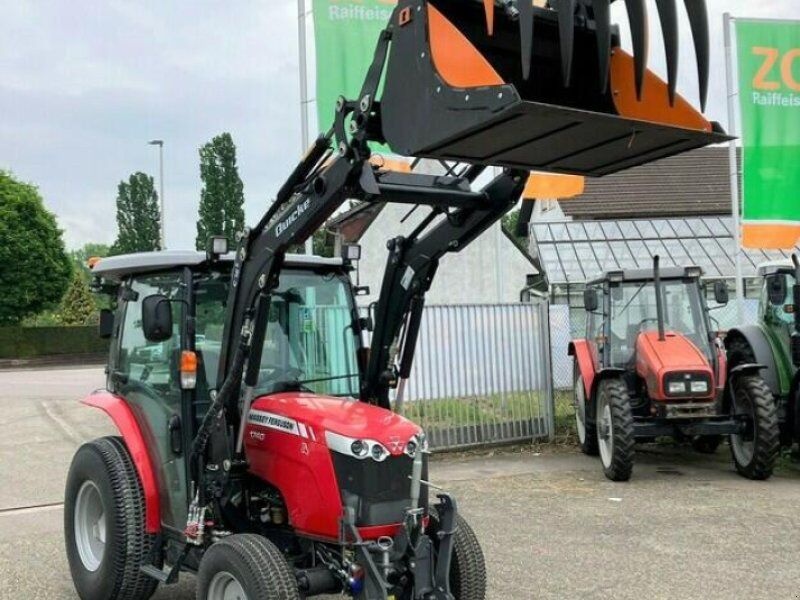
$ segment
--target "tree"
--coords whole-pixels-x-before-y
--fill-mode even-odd
[[[152,251],[161,249],[160,230],[160,217],[158,196],[155,190],[153,177],[141,172],[136,172],[130,176],[128,182],[120,181],[118,188],[118,194],[116,202],[117,208],[118,237],[111,249],[111,254],[120,254]]]
[[[65,251],[61,230],[57,226],[55,216],[46,209],[37,188],[32,185],[18,181],[9,173],[0,170],[0,325],[16,325],[25,318],[57,305],[68,285],[72,274],[70,261]]]
[[[61,323],[65,325],[85,325],[92,324],[95,320],[97,308],[87,282],[80,271],[76,269],[69,287],[63,297],[59,314]]]
[[[236,158],[236,148],[229,133],[222,133],[200,148],[200,173],[203,186],[202,188],[197,227],[196,248],[205,251],[208,238],[214,235],[225,235],[232,244],[236,233],[244,227],[244,209],[243,184],[239,176]]]

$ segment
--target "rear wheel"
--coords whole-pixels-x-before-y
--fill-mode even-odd
[[[762,378],[756,375],[742,375],[735,378],[732,384],[731,414],[735,416],[745,416],[748,424],[744,432],[730,436],[731,451],[737,471],[747,479],[762,480],[771,477],[779,449],[779,428],[775,403],[772,395]]]
[[[450,590],[455,600],[484,600],[486,595],[486,570],[484,556],[476,535],[465,519],[458,513],[455,520],[456,527],[450,569]],[[431,537],[437,547],[439,538],[436,534],[439,528],[438,517],[433,509],[430,512],[430,524],[427,532]]]
[[[154,562],[152,553],[155,536],[145,533],[145,514],[143,494],[139,478],[126,447],[120,438],[108,437],[85,444],[79,448],[72,462],[67,479],[64,512],[66,552],[73,581],[79,596],[84,600],[145,600],[156,590],[157,582],[141,572],[140,566]],[[160,557],[156,562],[160,566]]]
[[[197,600],[300,600],[296,578],[290,566],[278,548],[267,539],[262,536],[251,534],[236,534],[228,537],[212,545],[202,558],[198,574]]]
[[[691,441],[692,447],[696,452],[704,454],[715,454],[722,441],[722,436],[714,435],[703,435],[699,436],[695,436]]]
[[[583,453],[592,456],[598,456],[598,444],[595,423],[589,420],[588,416],[585,385],[576,361],[575,361],[574,368],[573,403],[576,419],[576,428],[580,447]]]
[[[618,378],[608,378],[599,384],[596,415],[597,438],[600,456],[605,475],[613,481],[627,481],[631,476],[634,459],[634,444],[633,421],[630,399],[627,388],[623,380]]]

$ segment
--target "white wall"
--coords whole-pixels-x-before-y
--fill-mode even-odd
[[[442,259],[431,289],[426,296],[426,304],[495,303],[511,303],[519,301],[520,290],[524,287],[527,274],[536,272],[534,268],[521,252],[502,232],[499,221],[459,253],[449,253]],[[387,205],[361,239],[362,257],[359,267],[361,284],[371,286],[371,296],[360,298],[359,304],[365,304],[377,300],[388,254],[386,243],[389,238],[409,234],[430,209],[421,206],[404,224],[399,223],[412,207],[403,205]]]

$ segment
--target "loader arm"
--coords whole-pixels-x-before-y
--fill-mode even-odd
[[[220,383],[194,441],[192,457],[202,457],[223,408],[227,427],[223,427],[221,445],[229,427],[242,423],[255,389],[270,303],[287,250],[305,241],[347,199],[429,206],[432,212],[410,236],[393,240],[378,303],[372,351],[362,378],[361,399],[388,407],[388,390],[408,376],[425,296],[443,254],[460,250],[503,215],[519,199],[530,169],[599,176],[684,151],[728,139],[717,124],[710,123],[684,99],[674,94],[674,69],[667,84],[646,69],[642,49],[647,47],[645,0],[625,0],[634,36],[634,56],[623,53],[615,27],[610,24],[607,9],[612,0],[550,0],[544,9],[525,1],[399,0],[385,29],[381,33],[361,90],[356,99],[338,98],[332,131],[318,139],[279,191],[275,201],[256,226],[241,234],[232,271],[218,379]],[[438,177],[384,172],[369,163],[371,142],[385,143],[398,154],[471,164],[457,176]],[[703,94],[703,39],[707,37],[704,0],[685,0],[697,49]],[[675,43],[673,2],[658,1],[667,45]],[[473,192],[470,185],[486,166],[503,166],[504,172],[482,190]]]

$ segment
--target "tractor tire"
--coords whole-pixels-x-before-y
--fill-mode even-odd
[[[239,598],[252,600],[301,600],[296,578],[292,568],[278,548],[265,537],[254,534],[234,534],[214,544],[205,553],[199,566],[196,596],[198,600],[226,600],[230,598]]]
[[[698,453],[711,455],[716,453],[722,441],[722,436],[716,435],[702,435],[698,436],[695,436],[691,441],[692,448]]]
[[[590,417],[586,400],[586,393],[585,386],[576,360],[573,365],[573,369],[574,373],[573,378],[573,404],[575,411],[577,435],[581,451],[588,456],[596,456],[599,454],[596,430],[595,424]]]
[[[767,480],[772,474],[779,451],[780,434],[776,408],[773,396],[763,379],[757,375],[741,375],[734,379],[732,386],[731,414],[749,414],[753,420],[752,432],[730,435],[731,453],[738,473],[750,480]]]
[[[67,479],[65,494],[64,514],[66,553],[75,588],[82,600],[146,600],[155,592],[158,582],[140,571],[141,566],[149,564],[161,565],[161,553],[154,546],[157,536],[146,533],[144,497],[139,477],[124,442],[119,437],[105,437],[85,444],[79,448],[72,461]]]
[[[596,423],[599,452],[605,475],[608,479],[619,482],[629,480],[631,476],[634,462],[634,422],[631,407],[631,403],[626,384],[621,378],[609,378],[600,382],[597,398]]]
[[[465,519],[458,513],[456,519],[456,526],[450,570],[450,590],[455,600],[484,600],[486,595],[487,579],[484,555],[476,535]],[[438,517],[433,507],[430,511],[430,523],[426,533],[431,536],[435,546],[438,546],[438,538],[436,534],[439,524]]]

